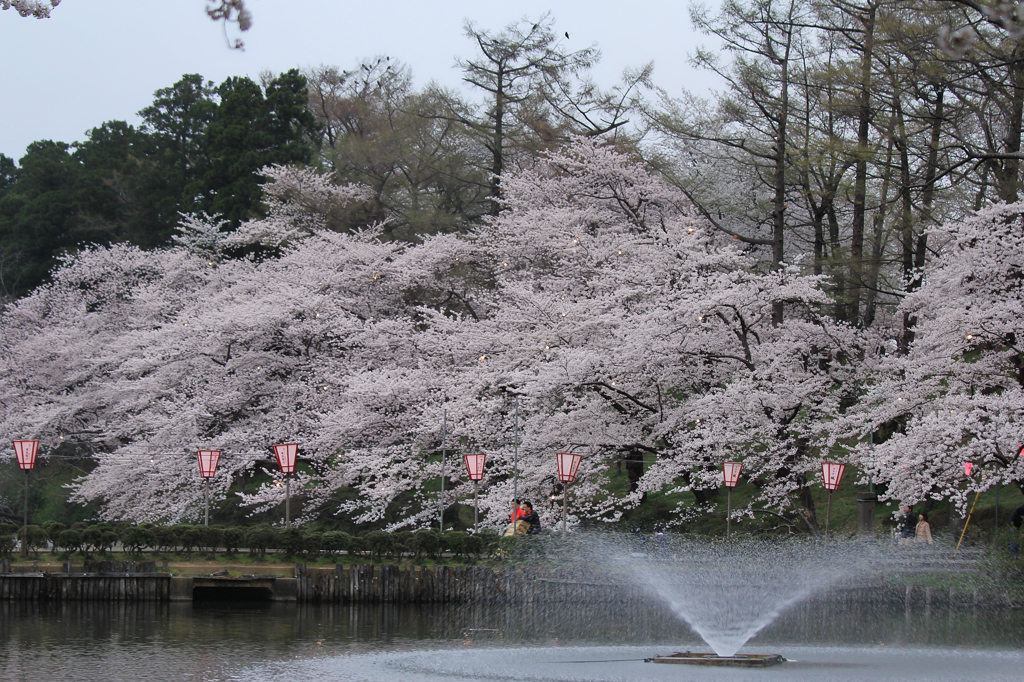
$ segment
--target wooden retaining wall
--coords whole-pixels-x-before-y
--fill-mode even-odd
[[[0,600],[69,601],[105,601],[126,602],[149,601],[169,601],[170,576],[145,574],[38,574],[26,573],[0,575]]]
[[[558,569],[539,566],[458,566],[402,567],[391,565],[337,565],[334,569],[310,568],[298,563],[292,576],[279,576],[281,590],[274,589],[276,599],[309,603],[484,604],[528,603],[551,604],[642,604],[652,599],[642,587],[626,583],[613,573],[575,568]],[[174,578],[169,574],[151,572],[156,565],[125,562],[88,567],[121,570],[84,573],[11,573],[9,563],[0,562],[0,600],[67,601],[108,601],[121,602],[191,600],[193,579],[201,582],[205,576]],[[924,587],[863,585],[838,587],[815,594],[808,601],[887,604],[911,606],[1014,606],[1017,597],[997,591],[957,590]],[[176,593],[171,581],[188,584],[181,594]],[[223,579],[227,585],[241,579]]]
[[[601,579],[569,569],[552,569],[541,567],[500,567],[466,566],[400,567],[392,565],[339,565],[332,569],[307,568],[299,563],[296,568],[298,601],[320,603],[475,603],[544,602],[624,602],[640,596],[643,591],[639,587],[619,585],[610,578]]]

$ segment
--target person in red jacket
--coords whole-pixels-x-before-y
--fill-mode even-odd
[[[520,500],[517,498],[513,498],[512,502],[511,523],[515,523],[518,519],[526,515],[526,511],[520,507]]]
[[[511,522],[504,535],[508,536],[525,533],[525,529],[517,533],[518,526],[517,523],[521,518],[527,515],[527,511],[520,506],[520,502],[518,498],[512,499]]]

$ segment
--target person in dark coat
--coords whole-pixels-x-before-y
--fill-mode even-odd
[[[1020,552],[1020,532],[1024,518],[1024,505],[1020,505],[1014,509],[1010,516],[1010,523],[1015,530],[1010,532],[1010,550],[1011,554],[1015,559],[1019,558]]]
[[[917,519],[910,506],[904,506],[904,513],[899,528],[901,545],[913,545],[915,542]]]
[[[528,500],[521,503],[527,514],[520,519],[530,524],[526,535],[536,535],[541,533],[541,523],[538,515]]]
[[[1024,505],[1020,505],[1012,511],[1010,518],[1010,522],[1019,532],[1024,521]]]

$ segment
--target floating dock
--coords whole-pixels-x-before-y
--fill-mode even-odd
[[[783,663],[787,659],[777,654],[739,654],[728,657],[723,657],[713,653],[693,653],[688,651],[659,656],[645,660],[656,663],[664,663],[731,667],[762,668]]]

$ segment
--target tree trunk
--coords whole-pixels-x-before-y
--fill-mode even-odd
[[[1004,139],[1004,151],[1009,155],[1015,155],[1021,151],[1022,123],[1024,116],[1024,60],[1021,53],[1021,48],[1015,48],[1012,54],[1011,71],[1011,96],[1009,117],[1007,123],[1006,137]],[[996,186],[1001,200],[1007,203],[1018,201],[1020,185],[1020,162],[1017,158],[1009,157],[996,164]]]
[[[644,451],[636,448],[631,448],[626,452],[625,459],[625,467],[629,483],[629,492],[632,493],[638,489],[640,480],[644,473]],[[646,494],[644,493],[641,499],[641,503],[646,500]]]
[[[866,216],[867,166],[871,151],[869,147],[869,135],[871,116],[870,94],[875,21],[877,7],[873,4],[868,7],[866,16],[862,16],[864,31],[864,43],[861,67],[859,113],[858,117],[858,145],[856,155],[850,254],[850,290],[848,319],[855,324],[861,324],[860,304],[863,282],[863,246]]]
[[[776,144],[774,179],[772,258],[772,268],[778,271],[782,270],[784,261],[784,240],[786,197],[786,180],[785,175],[786,165],[787,125],[789,113],[789,61],[793,32],[793,28],[791,24],[786,31],[785,53],[781,61],[781,86],[778,121],[777,125],[778,137]],[[784,306],[782,301],[774,301],[772,307],[772,323],[776,326],[782,324],[784,317]]]

